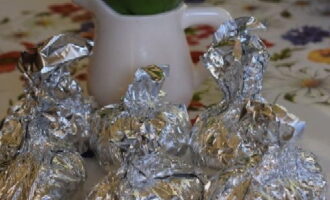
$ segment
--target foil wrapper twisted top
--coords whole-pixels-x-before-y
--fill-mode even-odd
[[[160,66],[150,65],[152,66],[143,67],[137,70],[134,81],[128,88],[128,90],[121,104],[115,104],[109,105],[101,109],[96,115],[93,126],[95,134],[91,140],[92,146],[100,160],[102,165],[106,168],[110,168],[114,166],[120,167],[127,161],[137,156],[142,156],[152,152],[163,151],[177,155],[185,150],[188,142],[190,126],[188,114],[185,105],[174,105],[163,101],[164,93],[160,90],[165,78],[168,74],[168,66]]]
[[[90,55],[93,44],[90,41],[70,35],[59,35],[51,38],[43,43],[38,49],[36,53],[23,53],[18,67],[27,79],[27,86],[25,90],[24,106],[29,113],[27,116],[31,119],[24,119],[36,124],[28,127],[34,128],[35,130],[28,131],[34,146],[43,136],[57,144],[68,144],[69,148],[74,147],[81,152],[86,151],[86,146],[88,142],[90,131],[89,119],[93,106],[93,101],[83,96],[81,87],[78,82],[74,80],[70,74],[69,67],[72,62]]]
[[[202,58],[202,61],[210,72],[224,93],[227,104],[244,99],[257,99],[261,98],[260,94],[262,87],[263,74],[266,68],[269,56],[265,46],[259,37],[251,34],[251,31],[256,30],[261,30],[265,29],[265,26],[252,17],[246,17],[226,22],[214,33],[213,42],[211,46]]]
[[[19,103],[11,108],[0,129],[0,161],[1,165],[0,178],[0,199],[14,200],[41,199],[68,199],[85,179],[85,170],[79,152],[84,151],[87,147],[90,131],[90,119],[94,104],[92,100],[83,96],[81,87],[71,76],[68,68],[73,61],[89,56],[92,45],[90,41],[70,35],[57,35],[41,44],[36,52],[22,54],[18,67],[26,79],[25,94]]]
[[[202,183],[196,174],[193,166],[189,164],[183,157],[187,150],[191,127],[185,105],[176,105],[163,101],[164,94],[161,90],[161,86],[169,72],[168,66],[159,66],[151,65],[137,70],[134,81],[129,87],[127,92],[121,104],[111,105],[104,107],[97,115],[96,124],[95,137],[92,137],[92,145],[102,165],[109,171],[109,175],[92,190],[87,199],[107,200],[118,199],[146,200],[157,199],[161,200],[174,199],[184,199],[197,200],[202,198],[203,188]]]
[[[155,66],[149,66],[140,68],[136,71],[135,75],[135,79],[133,84],[129,85],[128,90],[124,98],[124,105],[125,109],[133,115],[142,117],[147,118],[154,115],[156,110],[157,113],[161,107],[163,103],[163,98],[165,94],[160,90],[166,78],[169,74],[169,67],[165,65],[160,67],[153,65]]]
[[[215,200],[232,199],[325,199],[326,182],[314,155],[308,154],[294,145],[295,141],[302,134],[305,123],[278,104],[268,104],[261,94],[263,75],[267,65],[269,56],[265,46],[259,37],[250,33],[255,30],[265,29],[265,27],[253,17],[242,17],[223,23],[215,33],[212,45],[202,57],[203,63],[224,93],[224,100],[202,112],[194,125],[192,132],[191,144],[195,155],[200,159],[195,159],[196,164],[214,172],[206,175],[210,178],[205,186],[205,198]]]

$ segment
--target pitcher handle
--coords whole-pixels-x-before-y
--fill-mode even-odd
[[[183,28],[186,28],[190,26],[201,24],[207,24],[217,28],[224,22],[233,18],[230,16],[229,12],[222,8],[218,7],[187,7],[184,13],[182,21]]]
[[[217,28],[224,22],[228,20],[233,19],[232,18],[228,11],[219,7],[186,7],[183,16],[182,23],[183,29],[184,29],[190,26],[201,24],[207,24]],[[194,67],[192,71],[193,71],[193,86],[196,90],[199,86],[208,76],[208,72],[202,67]]]

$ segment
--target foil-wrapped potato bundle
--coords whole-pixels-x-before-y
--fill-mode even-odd
[[[153,66],[143,67],[137,70],[134,81],[129,87],[122,104],[111,105],[107,106],[99,111],[95,121],[97,130],[92,131],[96,133],[91,142],[102,166],[108,170],[109,174],[106,178],[93,188],[87,199],[102,200],[113,200],[117,199],[128,200],[150,200],[154,199],[163,200],[171,199],[190,200],[201,199],[203,192],[203,184],[197,176],[194,167],[186,162],[185,156],[191,128],[186,108],[184,105],[176,105],[168,103],[163,100],[164,94],[160,89],[169,70],[167,66]]]
[[[321,172],[321,167],[316,163],[316,158],[313,154],[306,152],[299,148],[293,145],[288,145],[283,148],[274,147],[269,149],[263,156],[261,160],[256,167],[238,165],[227,169],[220,173],[209,183],[211,186],[206,192],[206,199],[216,200],[235,199],[260,199],[283,200],[281,199],[325,200],[325,193],[326,181]]]
[[[91,138],[91,146],[95,152],[102,166],[109,170],[123,166],[129,156],[141,156],[161,150],[174,155],[184,154],[187,147],[191,127],[188,114],[185,105],[175,105],[163,101],[164,94],[161,90],[162,85],[169,71],[168,66],[160,66],[150,65],[152,66],[143,67],[137,70],[134,82],[130,85],[122,103],[109,105],[99,110],[96,114],[93,125],[93,133],[95,133]]]
[[[214,40],[211,46],[203,56],[202,61],[224,93],[224,100],[209,108],[200,115],[195,124],[192,131],[191,143],[194,153],[200,158],[195,161],[197,165],[204,169],[212,170],[211,175],[207,174],[209,181],[205,186],[205,199],[219,200],[226,199],[314,199],[324,199],[326,183],[315,157],[296,147],[294,143],[304,129],[305,123],[279,105],[267,103],[261,94],[263,74],[267,65],[269,56],[263,43],[259,37],[251,34],[251,31],[266,28],[253,17],[241,17],[227,22],[221,25],[214,35]]]
[[[133,160],[127,164],[125,171],[120,171],[116,173],[114,171],[110,171],[106,178],[96,185],[87,197],[88,200],[167,200],[199,200],[203,199],[203,190],[204,190],[202,182],[197,176],[194,167],[177,158],[165,153],[152,153]]]
[[[87,149],[90,131],[90,119],[94,105],[92,100],[84,97],[78,83],[70,76],[69,67],[70,63],[90,54],[92,45],[89,41],[69,35],[57,35],[40,45],[35,53],[23,53],[18,66],[26,79],[25,94],[19,103],[11,108],[0,129],[0,161],[1,165],[0,180],[0,199],[12,200],[43,199],[60,200],[70,198],[85,178],[85,170],[80,153]]]
[[[250,159],[259,159],[271,143],[281,144],[289,141],[297,136],[302,129],[304,123],[299,121],[294,115],[287,113],[285,109],[277,105],[271,105],[267,104],[260,94],[262,86],[262,79],[268,59],[268,52],[259,37],[249,34],[251,30],[264,28],[264,26],[253,18],[239,18],[234,21],[229,21],[222,25],[214,35],[214,41],[212,45],[202,58],[203,62],[224,93],[224,100],[210,108],[206,112],[202,113],[196,122],[192,132],[192,145],[195,151],[200,154],[201,164],[212,168],[219,169],[234,165],[238,162],[254,162]],[[278,131],[280,127],[283,132]]]

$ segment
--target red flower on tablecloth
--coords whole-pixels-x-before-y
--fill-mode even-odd
[[[188,108],[190,110],[199,110],[205,107],[206,106],[199,101],[193,100],[192,100],[189,105]]]
[[[29,32],[23,31],[16,31],[18,32],[14,32],[10,35],[15,39],[20,39],[28,37],[30,34]]]
[[[91,21],[93,17],[92,13],[89,12],[81,7],[78,6],[70,3],[65,3],[67,4],[62,4],[50,5],[49,8],[50,9],[52,13],[59,14],[64,17],[70,17],[71,21],[77,23]]]
[[[194,125],[198,118],[198,116],[192,119],[190,119],[191,125]]]
[[[60,15],[64,16],[68,16],[78,11],[82,10],[82,8],[78,6],[71,3],[66,3],[62,4],[59,4],[51,5],[48,7],[52,13],[60,14]]]
[[[304,0],[298,0],[293,3],[297,6],[304,7],[305,7],[310,5],[310,1]]]
[[[16,65],[20,56],[20,52],[18,51],[10,51],[12,52],[3,53],[5,54],[0,54],[0,73],[4,73],[14,71],[16,67]]]
[[[80,14],[78,14],[76,15],[71,17],[72,21],[75,22],[84,22],[92,20],[93,16],[92,13],[86,11]]]
[[[274,46],[275,44],[265,39],[262,39],[263,42],[267,48],[270,48]]]
[[[188,44],[192,46],[198,45],[199,43],[199,42],[195,37],[187,35],[186,37],[187,39]]]
[[[185,31],[187,39],[189,45],[194,46],[199,44],[199,40],[210,37],[214,32],[215,30],[212,26],[206,25],[198,25],[200,26],[196,26],[188,28]]]
[[[194,64],[198,63],[200,60],[200,56],[203,55],[204,52],[202,51],[192,51],[190,52],[192,60]]]
[[[5,73],[14,71],[16,68],[17,62],[21,55],[21,52],[19,51],[12,51],[1,54],[0,55],[0,73]],[[25,47],[26,51],[34,51],[36,47],[36,45],[30,42],[22,41],[20,44]]]
[[[21,41],[21,45],[23,45],[27,51],[28,51],[32,50],[36,48],[36,45],[30,42],[23,41],[22,43]]]
[[[201,39],[202,38],[206,38],[212,35],[215,31],[215,30],[212,26],[206,25],[200,25],[196,27],[197,32],[196,37]]]
[[[252,12],[258,9],[259,7],[256,5],[249,4],[244,6],[243,5],[243,9],[247,11]]]
[[[82,73],[80,74],[79,74],[76,76],[75,77],[77,80],[82,81],[86,81],[87,79],[87,73]]]

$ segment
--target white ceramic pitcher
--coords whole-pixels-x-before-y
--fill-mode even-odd
[[[207,24],[217,27],[223,22],[231,18],[229,13],[225,10],[217,7],[188,7],[184,4],[173,10],[155,15],[122,15],[113,10],[102,0],[74,0],[74,2],[94,13],[96,20],[96,37],[94,51],[91,60],[89,71],[88,87],[90,94],[94,96],[99,103],[103,105],[119,102],[121,97],[125,94],[128,86],[132,81],[135,70],[139,67],[154,64],[166,64],[170,65],[170,76],[166,79],[163,89],[167,94],[167,100],[176,103],[183,103],[188,104],[192,96],[194,87],[202,80],[194,70],[184,32],[184,29],[190,26],[198,24]]]

